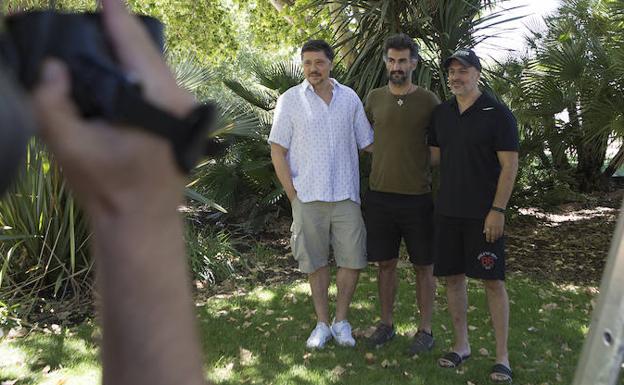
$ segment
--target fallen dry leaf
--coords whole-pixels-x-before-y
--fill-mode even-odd
[[[480,347],[479,352],[482,356],[487,356],[489,355],[489,351],[485,348],[481,348]]]
[[[337,365],[331,372],[331,376],[334,381],[338,380],[346,371],[346,369],[339,365]]]
[[[241,365],[244,366],[250,365],[254,360],[254,356],[252,352],[242,347],[239,347],[239,360]]]
[[[364,329],[358,328],[353,329],[352,333],[354,337],[359,338],[370,338],[376,329],[376,327],[375,326],[371,326],[369,327]]]

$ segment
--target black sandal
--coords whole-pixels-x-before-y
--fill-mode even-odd
[[[504,364],[495,364],[492,368],[490,376],[490,381],[497,383],[512,383],[512,370]]]
[[[461,357],[458,353],[454,352],[448,352],[438,360],[438,366],[445,368],[456,368],[460,366],[463,362],[470,358],[470,354]]]

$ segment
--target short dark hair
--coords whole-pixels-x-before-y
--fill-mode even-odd
[[[415,60],[419,59],[419,48],[416,44],[411,37],[403,33],[398,34],[394,35],[387,38],[384,44],[383,54],[384,60],[386,60],[389,49],[401,50],[410,49],[410,57]]]
[[[311,52],[309,51],[318,52],[324,52],[325,55],[332,63],[334,58],[334,52],[332,48],[326,41],[322,40],[309,40],[302,46],[301,50],[301,54],[303,57],[304,52]]]

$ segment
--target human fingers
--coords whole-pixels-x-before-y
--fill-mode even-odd
[[[112,45],[123,68],[134,76],[141,84],[148,100],[158,107],[169,111],[179,116],[185,116],[196,104],[194,97],[189,93],[179,88],[174,77],[164,61],[158,49],[150,37],[146,29],[136,16],[130,14],[121,0],[102,0],[103,6],[103,21]]]
[[[130,14],[121,0],[102,0],[103,9],[102,13],[104,25],[113,45],[118,58],[123,66],[129,71],[136,72],[137,75],[145,74],[146,75],[153,72],[163,72],[167,69],[157,48],[150,38],[146,30],[135,16]]]
[[[37,113],[41,134],[51,149],[55,152],[64,152],[76,145],[76,138],[80,135],[82,122],[77,110],[70,97],[71,82],[69,72],[63,63],[54,59],[47,59],[43,64],[39,83],[33,92],[33,104]]]
[[[503,236],[504,231],[503,226],[501,226],[497,228],[496,234],[496,238],[493,240],[495,241],[499,239]]]

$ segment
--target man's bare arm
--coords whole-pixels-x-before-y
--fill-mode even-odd
[[[498,207],[504,209],[506,208],[512,192],[518,169],[518,153],[511,151],[498,151],[497,156],[501,165],[501,171],[499,177],[495,197],[492,206]],[[488,214],[486,218],[483,231],[488,242],[493,242],[502,237],[504,230],[504,224],[505,218],[503,213],[491,210]]]
[[[290,170],[289,166],[287,162],[286,157],[288,150],[285,148],[275,143],[271,143],[271,156],[272,162],[274,166],[276,174],[286,193],[288,198],[292,202],[296,197],[296,191],[294,187]]]
[[[88,215],[94,235],[91,247],[97,264],[98,291],[101,296],[103,333],[102,359],[103,363],[103,384],[128,385],[203,384],[202,358],[191,295],[183,239],[182,220],[176,209],[182,200],[185,179],[177,167],[170,144],[164,140],[137,128],[111,125],[101,121],[88,121],[81,118],[70,96],[70,76],[64,64],[50,59],[44,66],[40,83],[32,96],[43,137],[63,169],[64,174]],[[187,115],[197,103],[191,94],[179,88],[159,53],[136,18],[129,15],[120,0],[102,0],[104,23],[114,49],[125,71],[132,74],[141,82],[145,97],[153,104],[179,117]]]
[[[518,170],[518,153],[510,151],[498,151],[497,156],[501,165],[501,170],[497,186],[495,197],[492,205],[501,208],[506,208],[509,200],[511,196]]]

